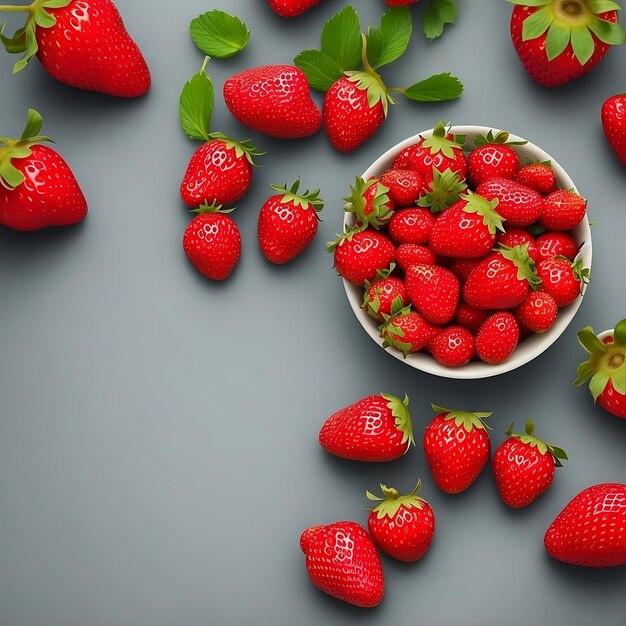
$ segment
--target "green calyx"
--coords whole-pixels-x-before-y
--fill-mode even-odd
[[[454,409],[448,409],[431,403],[432,408],[435,412],[445,414],[444,419],[447,420],[454,420],[456,426],[460,427],[462,426],[467,432],[471,432],[475,428],[486,430],[491,428],[483,421],[492,415],[492,412],[471,412]]]
[[[377,496],[366,490],[366,496],[368,500],[381,503],[370,509],[376,513],[379,520],[385,517],[393,519],[400,508],[403,507],[407,509],[416,508],[421,510],[426,501],[418,496],[421,486],[421,480],[418,480],[417,484],[411,493],[404,495],[400,495],[398,491],[381,483],[380,488],[382,493],[382,497]]]
[[[534,436],[534,421],[528,420],[525,426],[525,434],[517,434],[512,432],[514,424],[513,423],[504,431],[509,437],[517,439],[531,447],[536,447],[539,453],[543,455],[549,454],[553,457],[554,463],[556,467],[562,467],[561,460],[569,460],[565,451],[559,447],[548,443]]]
[[[574,274],[575,278],[581,282],[581,284],[587,284],[591,281],[590,270],[589,268],[583,266],[583,262],[582,259],[578,259],[572,263],[572,270]],[[567,257],[554,257],[557,258],[563,258],[567,260]]]
[[[20,159],[29,157],[32,153],[32,146],[40,143],[53,141],[49,137],[38,135],[43,125],[43,121],[41,115],[34,109],[28,109],[27,122],[23,132],[19,139],[13,139],[4,137],[0,137],[0,185],[11,192],[25,181],[24,175],[12,164],[12,159]]]
[[[514,4],[537,7],[524,21],[522,35],[524,41],[532,40],[545,35],[545,53],[550,62],[563,53],[570,43],[576,58],[581,65],[587,63],[593,55],[596,47],[595,38],[608,45],[621,45],[626,43],[626,31],[618,24],[600,16],[621,9],[620,5],[610,0],[508,0]]]
[[[595,334],[592,327],[587,326],[578,332],[578,340],[581,345],[589,354],[588,360],[578,366],[576,379],[573,384],[578,386],[589,380],[589,388],[595,402],[599,396],[604,390],[609,381],[617,393],[626,394],[626,319],[622,319],[615,327],[613,334],[613,343],[604,344]]]
[[[364,295],[361,307],[372,317],[376,319],[380,319],[379,313],[381,304],[380,299],[381,287],[376,285],[376,283],[388,278],[396,267],[396,263],[391,263],[389,268],[377,270],[374,280],[370,282],[366,280],[364,284]],[[399,295],[392,302],[392,306],[398,299],[400,302],[400,309],[403,301]]]
[[[340,234],[337,234],[337,238],[333,241],[328,241],[326,244],[326,251],[330,253],[334,252],[336,248],[341,246],[347,241],[352,241],[353,237],[358,233],[364,231],[364,225],[359,227],[349,228],[345,228],[344,233]]]
[[[473,143],[476,148],[486,145],[494,145],[492,144],[501,145],[523,145],[527,144],[527,141],[508,141],[510,136],[509,132],[505,131],[498,131],[495,135],[492,129],[485,135],[479,135],[475,137]]]
[[[255,167],[257,166],[253,157],[262,155],[266,153],[257,150],[249,139],[248,140],[236,141],[219,132],[212,132],[207,135],[209,140],[220,140],[224,142],[227,149],[234,149],[237,157],[238,158],[245,155],[245,157],[251,165]]]
[[[206,213],[220,213],[227,214],[233,211],[236,208],[234,207],[227,209],[223,209],[221,205],[214,201],[210,203],[206,202],[196,208],[190,211],[198,215]]]
[[[437,123],[434,128],[431,136],[422,139],[422,146],[430,150],[431,156],[440,152],[449,158],[454,158],[454,151],[462,149],[466,140],[465,136],[459,135],[448,137],[450,133],[446,126],[446,122],[442,120]]]
[[[390,189],[378,181],[378,179],[371,179],[367,181],[357,176],[354,185],[350,187],[350,195],[343,198],[348,203],[344,206],[344,210],[355,214],[358,225],[368,224],[378,229],[387,224],[394,212],[390,208],[391,201],[388,193]],[[371,200],[366,197],[372,188],[375,188],[374,194]]]
[[[505,219],[496,212],[495,209],[499,202],[497,198],[489,200],[469,190],[459,196],[468,203],[462,209],[468,213],[475,213],[481,216],[490,233],[493,235],[499,230],[505,232],[503,225]]]
[[[300,207],[305,210],[311,208],[317,213],[323,209],[324,203],[320,196],[320,189],[316,189],[312,191],[307,190],[301,193],[299,191],[300,180],[298,178],[289,189],[286,182],[284,186],[276,185],[270,185],[272,189],[278,192],[282,197],[280,201],[281,204],[291,203],[296,207]]]
[[[392,395],[381,392],[381,396],[387,401],[387,407],[391,410],[397,430],[401,432],[403,436],[401,442],[407,444],[407,450],[411,445],[415,445],[412,428],[412,422],[408,407],[409,399],[406,393],[403,400]]]
[[[383,340],[383,348],[392,347],[402,352],[406,359],[411,353],[412,344],[401,340],[405,335],[403,329],[392,322],[411,313],[411,305],[404,307],[401,298],[397,298],[392,303],[391,314],[383,314],[383,323],[379,325],[378,329]]]
[[[461,193],[465,192],[468,186],[457,172],[447,169],[443,172],[439,172],[436,168],[433,168],[433,179],[425,193],[417,201],[417,206],[428,208],[431,212],[436,213],[443,211],[451,206],[459,199]]]
[[[539,288],[542,282],[541,278],[536,274],[536,266],[534,262],[530,257],[528,253],[529,242],[512,247],[510,247],[500,244],[497,250],[503,257],[513,262],[517,267],[517,278],[528,282],[531,289],[535,290]]]

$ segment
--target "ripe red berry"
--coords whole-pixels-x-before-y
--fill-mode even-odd
[[[546,230],[559,231],[573,230],[583,219],[586,213],[587,201],[575,192],[566,190],[558,190],[551,193],[544,198],[543,209],[539,222]]]
[[[531,291],[521,304],[515,308],[514,313],[519,325],[533,332],[538,333],[544,332],[550,328],[555,322],[558,312],[558,307],[553,297],[545,291],[541,290]]]
[[[547,195],[556,189],[556,176],[554,171],[550,165],[545,163],[532,163],[522,166],[515,175],[514,180],[521,184],[531,188],[535,190],[542,195]]]
[[[475,342],[473,334],[466,328],[460,325],[454,325],[452,324],[444,328],[429,342],[428,347],[434,359],[440,364],[447,367],[458,367],[464,365],[470,361],[475,353]]]
[[[517,346],[519,339],[519,326],[513,314],[509,312],[496,312],[487,318],[480,328],[476,336],[476,352],[479,358],[483,361],[490,364],[499,364],[507,360],[511,355]]]

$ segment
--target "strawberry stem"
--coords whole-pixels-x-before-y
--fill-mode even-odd
[[[34,3],[30,5],[21,6],[7,5],[0,5],[0,12],[25,12],[32,13],[34,10]]]

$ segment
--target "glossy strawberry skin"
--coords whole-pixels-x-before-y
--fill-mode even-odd
[[[403,307],[409,304],[408,292],[404,283],[400,278],[389,276],[389,277],[374,281],[366,290],[364,300],[363,307],[367,313],[379,322],[383,321],[385,315],[391,315],[394,300],[399,299]]]
[[[557,231],[566,231],[575,228],[583,219],[586,213],[586,208],[587,204],[586,200],[576,193],[566,190],[556,190],[544,198],[544,207],[539,222],[546,230]]]
[[[402,270],[407,271],[411,265],[422,264],[435,265],[437,261],[435,254],[426,246],[418,244],[404,243],[399,246],[396,250],[396,263]]]
[[[303,13],[323,1],[321,0],[268,0],[268,3],[271,9],[277,14],[282,17],[294,17]]]
[[[542,288],[553,297],[559,308],[566,306],[574,301],[580,295],[582,287],[582,283],[576,276],[572,268],[572,263],[565,259],[557,258],[544,260],[537,265],[537,273],[542,281]]]
[[[513,179],[520,166],[519,157],[512,147],[502,144],[486,144],[472,150],[468,158],[468,177],[472,185],[475,187],[489,178],[498,177],[506,179]]]
[[[32,231],[51,226],[63,226],[78,223],[86,217],[88,210],[87,202],[71,170],[63,158],[55,151],[47,146],[37,144],[31,147],[32,153],[29,157],[12,159],[10,163],[25,176],[24,182],[11,191],[0,185],[0,224],[14,230],[25,231]]]
[[[542,195],[547,195],[556,189],[556,176],[554,170],[548,165],[541,163],[533,163],[522,166],[514,176],[514,180],[519,183],[536,191]]]
[[[601,118],[603,130],[607,140],[611,148],[621,163],[626,167],[626,93],[621,93],[609,97],[603,104],[601,110]]]
[[[555,322],[558,312],[558,307],[556,302],[549,293],[542,290],[531,291],[521,304],[515,308],[514,313],[519,325],[533,332],[538,333],[544,332],[550,328]]]
[[[241,123],[254,130],[276,138],[288,139],[301,138],[315,134],[320,130],[322,123],[321,113],[311,97],[308,82],[303,72],[294,66],[286,65],[269,65],[246,70],[229,78],[224,84],[223,91],[225,103],[234,117]]]
[[[440,330],[439,326],[429,323],[422,315],[415,311],[409,311],[398,315],[394,315],[385,325],[381,326],[381,336],[384,340],[383,346],[390,346],[403,352],[405,357],[411,354],[421,351]]]
[[[412,170],[406,170],[390,169],[383,173],[380,178],[380,182],[385,186],[389,187],[389,191],[395,203],[400,207],[409,207],[417,201],[423,188],[423,183],[419,172]]]
[[[588,567],[612,567],[626,564],[626,534],[624,530],[626,523],[626,485],[614,483],[606,483],[588,487],[572,499],[555,519],[546,532],[544,539],[545,550],[554,558],[565,563]]]
[[[442,151],[432,153],[430,148],[424,145],[424,140],[422,139],[416,143],[402,150],[395,159],[392,165],[392,169],[405,169],[416,170],[421,175],[424,185],[431,183],[433,180],[433,168],[442,173],[447,169],[459,174],[461,180],[465,180],[467,173],[467,160],[463,152],[460,148],[453,148],[453,157],[448,157]]]
[[[38,48],[37,57],[44,68],[54,79],[77,88],[96,91],[119,97],[131,98],[145,94],[150,89],[151,79],[148,67],[137,45],[128,34],[118,10],[111,0],[75,0],[63,8],[45,8],[56,20],[56,24],[49,28],[36,28]]]
[[[419,313],[429,322],[433,324],[446,324],[453,319],[457,309],[460,293],[459,281],[454,274],[444,267],[433,265],[421,264],[411,266],[406,270],[405,281],[410,300]]]
[[[548,231],[538,236],[536,240],[537,255],[536,263],[547,259],[551,259],[557,256],[563,256],[573,261],[578,252],[578,245],[575,240],[570,234],[563,232],[554,232]]]
[[[506,232],[502,233],[498,233],[496,241],[500,244],[510,247],[527,244],[527,253],[534,262],[538,262],[540,258],[535,239],[526,229],[519,227],[512,226],[510,227],[507,226]]]
[[[497,198],[499,202],[495,210],[506,220],[506,227],[515,226],[523,227],[528,226],[538,220],[542,214],[544,206],[544,201],[540,194],[536,191],[512,180],[499,177],[487,179],[477,187],[476,193],[490,200]]]
[[[410,208],[404,208],[397,211],[392,216],[388,225],[388,235],[396,245],[408,243],[415,244],[422,244],[427,242],[429,235],[436,220],[435,216],[427,209],[419,207],[414,207]]]
[[[484,362],[495,365],[505,362],[511,355],[517,346],[520,334],[519,326],[513,314],[509,312],[496,312],[488,317],[481,326],[476,336],[476,352],[479,358]]]
[[[384,595],[384,577],[381,562],[373,542],[371,538],[363,527],[351,521],[341,521],[328,525],[309,528],[302,533],[300,540],[300,546],[306,557],[306,567],[312,583],[322,591],[334,597],[354,605],[366,608],[376,607],[382,600]]]
[[[434,358],[438,363],[447,367],[458,367],[466,364],[472,359],[475,353],[475,342],[473,334],[466,328],[460,325],[451,324],[442,329],[428,344],[428,348]]]

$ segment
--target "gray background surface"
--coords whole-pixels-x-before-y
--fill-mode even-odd
[[[275,17],[263,0],[196,0],[158,5],[149,0],[116,0],[127,26],[145,53],[154,77],[149,96],[128,102],[71,89],[51,80],[36,63],[12,78],[13,57],[0,55],[0,123],[3,136],[20,133],[28,106],[41,110],[46,131],[74,170],[91,206],[88,219],[79,227],[22,234],[0,229],[0,625],[9,626],[388,624],[496,626],[538,624],[623,626],[626,622],[626,568],[598,571],[563,566],[543,553],[543,533],[557,513],[580,490],[594,483],[626,480],[626,423],[593,407],[588,391],[570,385],[583,354],[575,332],[587,323],[602,331],[626,315],[623,245],[626,174],[604,142],[598,115],[603,100],[625,87],[626,49],[614,49],[589,76],[552,91],[535,85],[522,70],[508,37],[509,3],[462,0],[458,22],[442,39],[428,45],[418,28],[406,56],[383,73],[391,85],[406,85],[438,71],[451,71],[463,79],[467,90],[457,102],[431,105],[399,102],[381,131],[361,149],[345,156],[334,151],[323,134],[298,142],[275,141],[248,131],[231,118],[219,94],[226,77],[252,65],[289,62],[299,50],[317,46],[323,21],[348,2],[329,0],[295,21]],[[356,323],[323,243],[339,231],[347,185],[385,149],[441,119],[504,128],[539,144],[563,164],[588,200],[594,235],[593,281],[573,324],[547,353],[514,373],[479,381],[449,381],[412,370],[377,347]],[[322,420],[340,407],[379,390],[410,395],[417,437],[431,417],[430,403],[493,412],[493,449],[505,438],[504,427],[535,417],[539,433],[567,450],[571,458],[546,495],[524,511],[510,511],[499,501],[490,469],[462,496],[445,496],[432,484],[420,446],[396,463],[381,465],[350,463],[325,455],[316,442]],[[217,94],[213,128],[242,139],[251,136],[266,153],[250,191],[233,215],[242,230],[243,256],[233,276],[221,285],[205,280],[188,265],[180,241],[189,218],[177,190],[194,145],[178,127],[177,106],[181,85],[200,68],[202,57],[187,35],[188,20],[213,7],[239,14],[253,30],[247,51],[231,60],[209,63]],[[306,526],[346,519],[366,523],[364,491],[382,482],[410,490],[419,475],[438,519],[433,548],[420,563],[406,566],[385,558],[386,598],[377,610],[360,610],[323,595],[309,583],[297,540]],[[290,266],[274,267],[263,261],[256,242],[256,218],[272,184],[301,176],[304,187],[321,187],[327,204],[316,242]],[[381,0],[355,0],[364,27],[376,23],[386,7]]]

